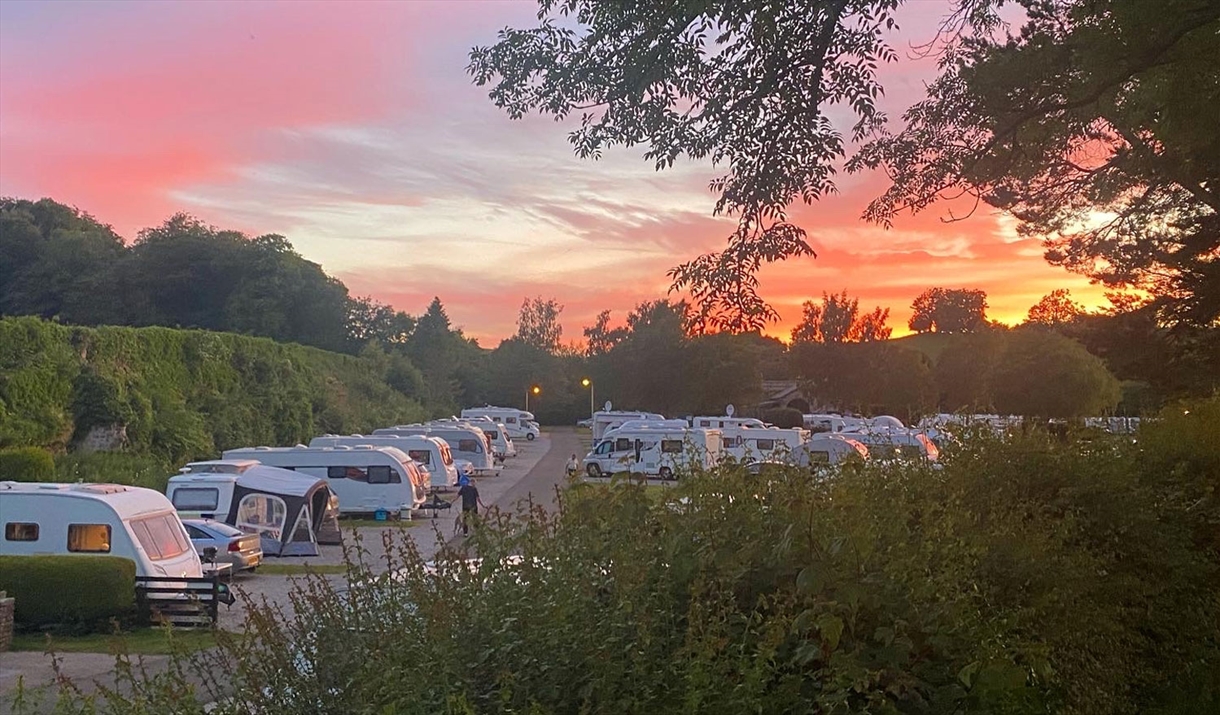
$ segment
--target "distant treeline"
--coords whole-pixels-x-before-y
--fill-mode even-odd
[[[1135,415],[1176,397],[1212,393],[1220,384],[1220,344],[1216,330],[1169,331],[1157,323],[1153,312],[1133,306],[1106,314],[1084,314],[1060,291],[1036,305],[1027,324],[1012,330],[985,320],[986,297],[981,291],[928,289],[914,301],[922,335],[888,341],[887,308],[861,313],[850,296],[823,293],[822,304],[808,303],[791,346],[756,332],[697,334],[688,305],[664,300],[641,303],[616,326],[608,310],[583,330],[584,344],[562,343],[561,306],[555,300],[525,300],[515,335],[494,349],[483,348],[452,325],[438,297],[417,317],[351,293],[342,283],[296,253],[286,238],[274,234],[255,237],[215,228],[181,213],[143,232],[128,246],[107,224],[53,200],[0,199],[0,315],[34,316],[68,325],[166,326],[259,336],[356,356],[372,366],[380,386],[414,405],[385,415],[447,416],[466,406],[485,403],[522,406],[531,387],[530,406],[544,424],[570,424],[610,399],[617,407],[647,409],[674,415],[719,412],[730,402],[745,412],[760,402],[762,380],[796,380],[805,396],[794,406],[895,414],[906,419],[944,410],[1015,412],[1048,417],[1071,417],[1115,411]],[[11,366],[0,363],[0,416],[28,417],[11,403]],[[66,442],[71,435],[46,438],[0,429],[0,444]],[[156,411],[169,402],[133,387]],[[189,448],[154,447],[167,454],[195,453]]]

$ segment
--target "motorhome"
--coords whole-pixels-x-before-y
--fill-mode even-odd
[[[598,411],[593,414],[592,433],[594,446],[598,444],[608,430],[629,421],[636,420],[645,420],[652,421],[665,419],[663,415],[655,413],[635,411]]]
[[[642,428],[661,428],[682,429],[690,427],[687,421],[682,419],[644,419],[640,420],[629,420],[613,427],[609,428],[602,437],[602,439],[612,439],[618,432],[626,430],[632,430]]]
[[[500,473],[502,467],[494,463],[494,455],[488,447],[486,435],[479,428],[457,425],[443,425],[431,426],[424,424],[410,424],[378,429],[372,434],[379,435],[417,435],[438,437],[447,443],[454,459],[463,459],[470,462],[475,476],[493,476]]]
[[[741,462],[761,460],[783,460],[793,454],[809,437],[809,433],[801,429],[762,428],[751,426],[743,427],[733,426],[720,429],[725,454]]]
[[[861,431],[868,428],[868,423],[862,418],[829,413],[831,414],[803,414],[803,424],[804,428],[814,433],[833,433]]]
[[[912,430],[879,430],[877,431],[843,432],[839,435],[861,443],[868,448],[870,458],[883,460],[902,459],[926,459],[930,461],[938,461],[939,451],[934,442],[924,433]]]
[[[244,532],[259,534],[264,554],[279,556],[314,556],[319,554],[318,544],[339,544],[341,536],[338,525],[338,499],[325,479],[259,463],[253,460],[213,460],[189,463],[167,482],[167,495],[181,517],[215,519],[236,527]]]
[[[737,428],[749,428],[764,429],[772,426],[756,418],[724,416],[698,416],[690,418],[690,426],[698,428],[712,428],[716,429]]]
[[[383,511],[392,516],[407,516],[427,500],[431,477],[404,452],[393,446],[353,445],[310,447],[302,445],[291,447],[251,447],[227,450],[222,455],[227,460],[251,459],[272,466],[326,479],[330,489],[339,497],[339,512],[344,515],[369,514]]]
[[[448,489],[458,486],[458,471],[447,442],[439,438],[422,435],[327,435],[313,438],[310,443],[310,447],[330,447],[367,445],[393,447],[405,452],[411,459],[428,473],[430,486],[435,489]]]
[[[462,410],[460,416],[464,418],[487,417],[498,423],[503,424],[511,439],[525,438],[529,442],[540,436],[540,430],[535,417],[531,412],[514,408],[501,407],[486,405],[482,407],[468,408]]]
[[[594,478],[625,472],[668,480],[694,468],[709,469],[715,466],[723,456],[722,439],[720,430],[691,428],[641,428],[618,432],[613,439],[604,439],[585,457],[583,464],[586,474]]]
[[[63,484],[0,482],[0,521],[4,531],[0,555],[108,555],[126,558],[135,563],[137,577],[203,577],[201,562],[173,505],[165,495],[150,489],[109,484]]]

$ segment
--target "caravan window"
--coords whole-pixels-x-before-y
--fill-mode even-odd
[[[69,552],[94,553],[109,553],[111,549],[111,525],[97,524],[70,524],[68,528],[68,542],[67,547]]]
[[[664,453],[681,453],[683,450],[683,444],[682,440],[661,440],[661,451]]]
[[[772,439],[759,439],[755,441],[757,449],[765,451],[769,451],[775,449],[775,441]]]
[[[5,541],[37,541],[39,537],[39,525],[35,523],[7,523],[5,526]]]
[[[631,440],[627,438],[619,438],[615,441],[614,451],[628,451],[632,449]]]
[[[182,511],[206,511],[215,510],[218,506],[218,488],[203,488],[193,487],[191,488],[180,488],[175,490],[172,496],[172,503],[175,508]]]
[[[185,552],[190,546],[180,527],[176,516],[167,513],[130,522],[133,532],[146,553],[153,561],[173,558]]]
[[[830,464],[830,453],[827,451],[809,451],[809,462],[812,464]]]
[[[427,466],[431,464],[431,452],[428,450],[408,450],[408,456],[413,460],[423,465]]]
[[[498,431],[494,430],[483,430],[489,439],[494,440],[498,439],[499,437]]]
[[[460,439],[458,442],[458,451],[463,452],[482,453],[482,449],[477,440],[473,439]]]
[[[711,427],[711,423],[710,421],[705,419],[706,420],[699,420],[699,422],[698,426],[703,427]]]
[[[388,466],[370,466],[367,471],[367,480],[369,484],[378,484],[401,483],[401,479],[400,475]]]
[[[348,468],[343,466],[330,466],[327,471],[327,477],[330,479],[343,479],[348,477]]]
[[[515,424],[517,423],[517,419],[516,417],[512,417],[510,416],[505,418],[505,424]]]

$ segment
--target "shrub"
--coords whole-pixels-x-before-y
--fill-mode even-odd
[[[48,555],[44,556],[0,556],[0,588],[15,598],[15,626],[27,630],[59,625],[86,629],[102,627],[112,619],[128,619],[134,608],[135,562],[125,558],[109,556]]]
[[[0,450],[0,481],[7,480],[29,482],[48,482],[53,481],[56,473],[55,464],[51,454],[47,450],[37,447],[14,447]]]
[[[771,423],[780,428],[798,428],[803,427],[803,415],[800,410],[788,407],[763,410],[761,419],[765,422]]]

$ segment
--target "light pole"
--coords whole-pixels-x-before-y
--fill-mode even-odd
[[[541,390],[540,386],[534,385],[526,390],[525,395],[525,411],[529,413],[529,399],[531,393],[536,396],[540,394]]]
[[[593,381],[589,378],[585,377],[581,382],[582,386],[589,388],[590,394],[590,412],[591,418],[593,417],[595,412],[594,405],[594,388]]]

